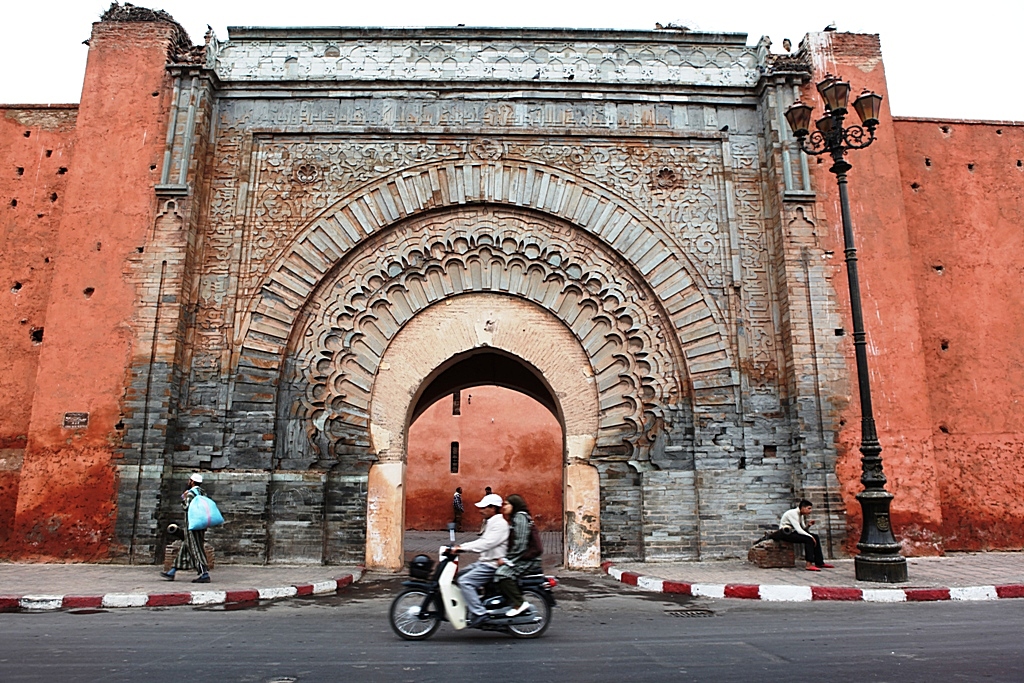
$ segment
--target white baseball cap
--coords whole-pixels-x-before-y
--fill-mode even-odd
[[[483,508],[491,506],[501,507],[503,505],[503,501],[502,497],[493,493],[484,496],[483,499],[475,504],[477,508]]]
[[[203,477],[201,474],[197,473],[193,473],[190,477],[190,481],[193,481],[197,483],[202,483],[203,481]]]

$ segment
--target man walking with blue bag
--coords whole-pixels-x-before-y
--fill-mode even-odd
[[[204,548],[205,532],[207,528],[223,523],[223,518],[213,501],[207,497],[200,485],[204,479],[200,473],[193,473],[189,479],[189,487],[182,495],[182,507],[186,511],[184,528],[171,524],[168,529],[171,536],[182,540],[181,548],[170,570],[160,573],[167,580],[174,580],[178,569],[195,569],[199,575],[192,583],[210,583],[210,577]]]

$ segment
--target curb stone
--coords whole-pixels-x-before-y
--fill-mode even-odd
[[[212,590],[159,593],[110,593],[95,596],[38,594],[17,596],[0,595],[0,611],[36,611],[83,608],[106,608],[161,607],[188,605],[216,605],[261,600],[273,600],[298,596],[312,596],[332,594],[361,579],[365,570],[360,570],[357,575],[348,574],[332,580],[258,589],[222,591]]]
[[[860,601],[885,603],[939,601],[979,601],[1016,598],[1024,598],[1024,584],[1016,584],[939,588],[906,588],[864,589],[852,587],[839,587],[753,584],[714,584],[677,582],[617,569],[612,562],[605,562],[600,566],[604,572],[619,582],[650,592],[669,593],[714,598],[733,598],[774,602],[839,601]]]

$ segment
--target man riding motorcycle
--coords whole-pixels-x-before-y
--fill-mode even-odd
[[[478,589],[491,582],[498,566],[497,562],[506,555],[509,532],[509,525],[500,512],[503,502],[501,496],[491,493],[475,504],[479,508],[486,521],[484,532],[478,539],[452,548],[456,552],[470,552],[479,553],[478,561],[459,573],[457,581],[463,589],[463,595],[470,618],[466,625],[474,629],[487,619],[487,614],[479,596]]]

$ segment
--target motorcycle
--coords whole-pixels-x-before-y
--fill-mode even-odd
[[[391,627],[399,637],[408,640],[422,640],[428,638],[438,630],[442,621],[448,621],[457,631],[467,628],[467,612],[461,588],[456,581],[459,565],[458,555],[448,546],[440,546],[436,569],[431,558],[426,555],[417,555],[410,563],[410,579],[401,583],[405,588],[392,602],[389,613]],[[536,638],[543,634],[550,624],[552,609],[556,604],[552,591],[558,579],[540,574],[520,577],[519,584],[524,597],[530,605],[529,609],[513,618],[505,615],[512,606],[496,591],[494,583],[488,584],[482,601],[489,618],[477,627],[483,630],[505,632],[519,638]],[[454,524],[449,526],[451,544],[455,542]]]

